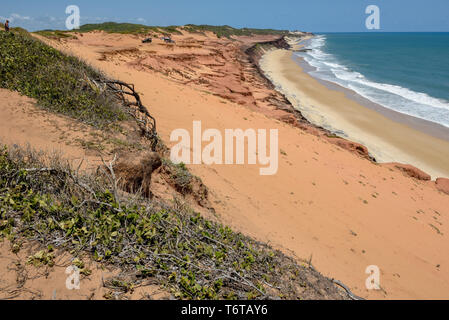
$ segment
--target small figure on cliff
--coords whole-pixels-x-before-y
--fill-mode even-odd
[[[6,20],[5,24],[4,25],[5,31],[8,32],[9,32],[10,29],[9,24],[9,20]]]

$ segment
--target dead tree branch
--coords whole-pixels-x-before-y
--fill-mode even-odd
[[[147,108],[143,105],[139,94],[136,92],[133,84],[129,84],[122,81],[98,79],[93,82],[99,87],[97,82],[105,85],[105,87],[100,89],[108,90],[117,96],[122,102],[125,107],[131,108],[128,112],[137,122],[143,132],[145,137],[151,141],[151,147],[154,152],[159,141],[156,129],[156,119],[149,113]],[[134,99],[134,101],[127,99],[129,98]]]

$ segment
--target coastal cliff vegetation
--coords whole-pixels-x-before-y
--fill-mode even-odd
[[[167,289],[176,299],[343,299],[347,297],[329,279],[321,275],[307,262],[300,263],[267,245],[236,232],[221,224],[204,218],[177,197],[171,201],[153,200],[137,192],[132,193],[121,190],[115,175],[112,162],[99,167],[95,172],[88,173],[73,168],[63,159],[15,147],[0,147],[0,239],[9,239],[13,252],[19,252],[26,241],[38,243],[42,250],[27,261],[36,265],[53,265],[57,250],[67,250],[76,257],[87,256],[98,263],[120,267],[121,273],[107,285],[116,292],[126,293],[150,280]],[[49,111],[63,114],[94,126],[119,122],[126,118],[126,105],[121,105],[111,92],[99,90],[91,81],[103,75],[75,57],[68,56],[25,34],[15,33],[0,33],[0,86],[36,99],[39,106]],[[192,177],[185,166],[179,164],[172,177],[184,189],[190,190],[188,184]],[[87,276],[92,272],[79,263],[82,274]]]
[[[25,33],[14,31],[10,33],[0,33],[0,87],[11,90],[17,91],[24,95],[35,98],[40,106],[50,111],[60,113],[93,125],[101,125],[125,119],[126,115],[122,107],[114,101],[113,97],[104,92],[99,91],[90,80],[104,77],[100,73],[78,59],[64,54]]]

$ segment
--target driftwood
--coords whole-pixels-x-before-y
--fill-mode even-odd
[[[122,81],[114,80],[97,79],[94,83],[100,83],[104,85],[103,89],[107,90],[115,94],[122,102],[125,106],[130,108],[128,112],[137,122],[143,132],[145,137],[151,141],[151,148],[154,152],[160,140],[156,130],[156,119],[148,112],[147,108],[143,105],[139,94],[136,92],[133,84],[129,84]],[[135,100],[130,102],[129,97],[133,98]]]

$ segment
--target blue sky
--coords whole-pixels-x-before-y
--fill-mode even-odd
[[[73,0],[69,1],[53,0],[44,1],[26,0],[9,1],[3,0],[0,6],[0,20],[10,19],[13,26],[21,26],[31,31],[49,28],[64,29],[66,16],[65,9],[68,5],[78,5],[81,11],[81,24],[110,21],[140,23],[150,25],[181,25],[190,23],[197,24],[230,25],[236,27],[274,28],[278,29],[301,30],[315,32],[354,32],[365,31],[365,8],[369,5],[378,5],[381,11],[381,31],[442,31],[449,32],[449,0],[288,0],[177,0],[166,1],[140,0],[117,1],[105,0]]]

